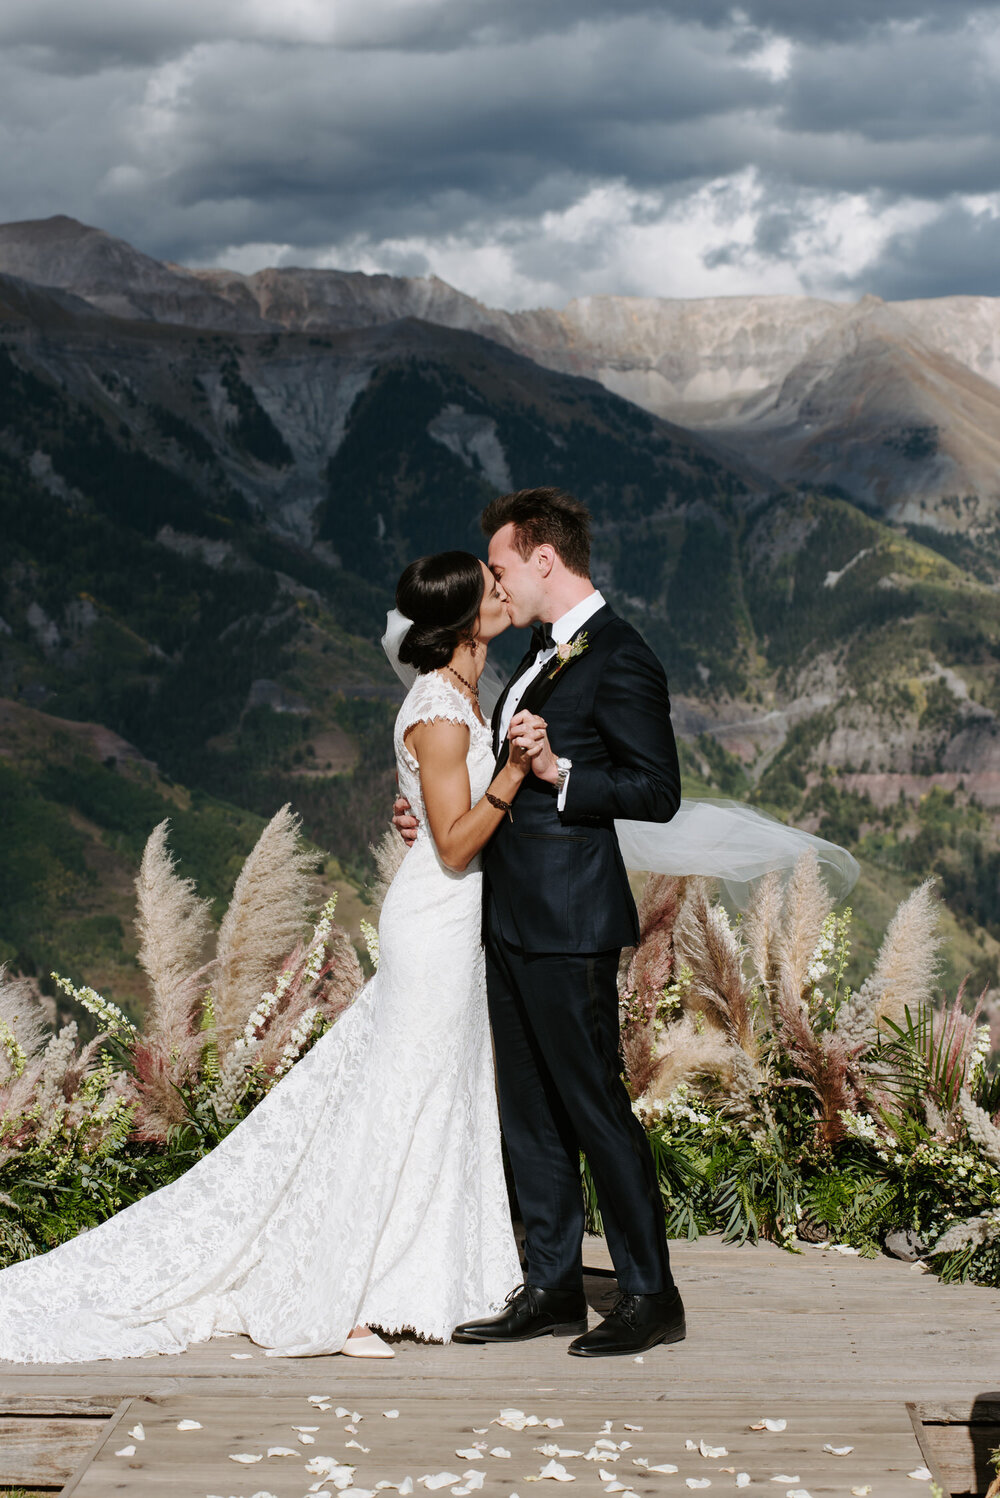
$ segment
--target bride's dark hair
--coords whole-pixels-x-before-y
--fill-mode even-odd
[[[448,664],[458,644],[472,639],[484,593],[485,581],[481,562],[471,554],[461,551],[448,551],[420,558],[409,564],[400,577],[396,591],[396,606],[403,615],[413,621],[399,647],[399,659],[423,674]]]

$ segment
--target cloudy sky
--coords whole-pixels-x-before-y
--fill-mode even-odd
[[[306,264],[437,275],[496,306],[562,305],[569,297],[603,292],[671,297],[787,291],[851,298],[870,291],[888,298],[1000,292],[1000,1],[974,8],[956,0],[752,0],[739,8],[712,0],[134,0],[2,0],[0,7],[0,221],[68,214],[109,230],[159,258],[253,270],[269,264]]]

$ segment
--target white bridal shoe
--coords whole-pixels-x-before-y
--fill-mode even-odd
[[[368,1327],[353,1330],[341,1351],[342,1355],[360,1358],[391,1358],[395,1356],[394,1350]]]

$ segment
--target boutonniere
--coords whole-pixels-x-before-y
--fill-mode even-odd
[[[584,653],[588,647],[589,641],[585,630],[571,641],[559,643],[556,647],[558,659],[554,669],[548,673],[548,679],[552,680],[557,676],[564,666]]]

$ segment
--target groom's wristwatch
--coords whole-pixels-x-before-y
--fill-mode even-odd
[[[558,793],[561,793],[572,768],[572,760],[565,757],[557,757],[556,761],[557,775],[556,788]]]

